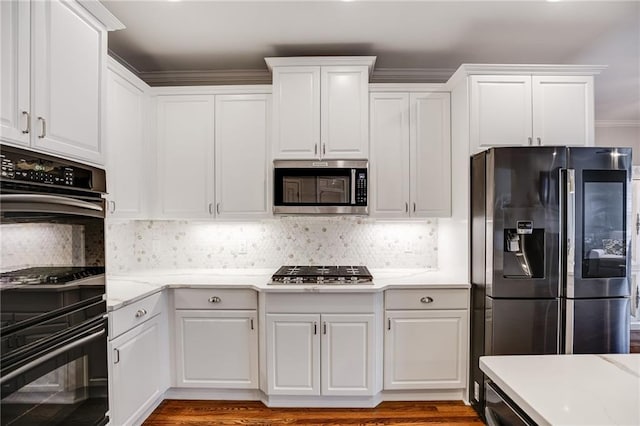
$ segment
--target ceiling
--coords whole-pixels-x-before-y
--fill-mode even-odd
[[[372,82],[408,81],[423,82],[444,82],[461,63],[528,63],[608,65],[607,69],[596,77],[596,120],[640,122],[640,1],[634,1],[449,1],[383,1],[367,0],[345,1],[242,1],[101,0],[104,4],[127,28],[109,34],[109,50],[151,85],[185,84],[270,83],[270,76],[263,58],[274,56],[368,55],[377,57]]]

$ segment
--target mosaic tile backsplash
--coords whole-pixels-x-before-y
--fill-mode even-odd
[[[124,272],[136,269],[159,268],[275,268],[284,264],[343,264],[366,265],[372,268],[437,268],[438,237],[436,220],[416,222],[380,222],[373,219],[342,216],[338,217],[285,217],[248,223],[176,221],[128,221],[108,220],[106,229],[107,245],[107,268],[112,273]]]

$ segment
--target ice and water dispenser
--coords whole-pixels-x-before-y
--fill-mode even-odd
[[[534,228],[534,221],[526,220],[516,221],[516,228],[504,228],[504,239],[503,272],[505,278],[544,278],[544,258],[545,254],[544,245],[545,228]]]

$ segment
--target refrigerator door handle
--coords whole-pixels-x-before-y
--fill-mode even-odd
[[[566,218],[565,222],[566,230],[566,270],[563,271],[565,284],[565,291],[564,296],[570,298],[575,297],[575,283],[574,279],[575,263],[575,241],[576,205],[575,182],[575,169],[566,169]]]
[[[574,322],[574,302],[572,299],[575,295],[575,283],[574,279],[575,263],[575,233],[576,211],[575,200],[576,196],[575,191],[575,169],[565,169],[561,171],[561,175],[559,192],[560,196],[560,247],[559,276],[562,287],[560,294],[563,298],[564,307],[560,304],[559,310],[564,309],[565,329],[558,328],[558,348],[561,353],[563,348],[565,353],[569,354],[573,353]],[[564,348],[562,346],[560,333],[564,332]]]

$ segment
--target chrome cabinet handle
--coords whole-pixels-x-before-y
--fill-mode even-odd
[[[23,116],[26,116],[26,128],[23,130],[22,131],[23,134],[27,134],[30,133],[31,123],[31,117],[28,111],[22,111]]]
[[[533,145],[533,142],[532,137],[529,137],[528,140],[528,145],[531,145],[529,146]]]
[[[314,155],[317,155],[318,151],[318,144],[316,144],[318,143],[314,144]]]
[[[251,330],[254,330],[254,320],[252,317],[250,320],[250,326]]]
[[[539,147],[541,144],[541,138],[539,137],[537,137],[537,143]]]
[[[415,214],[416,210],[416,202],[413,202],[413,211]]]
[[[112,206],[111,213],[115,213],[116,209],[116,202],[112,200],[110,203],[111,203],[111,208]]]
[[[43,139],[42,138],[46,137],[46,120],[42,117],[39,116],[38,119],[42,124],[42,129],[41,134],[37,137],[39,138]]]
[[[326,145],[324,142],[322,145],[322,154],[325,155],[326,153]]]
[[[114,349],[114,362],[112,363],[116,364],[120,362],[120,353],[119,349],[115,348]]]
[[[135,317],[138,318],[139,318],[147,314],[148,313],[146,309],[140,309],[136,312]]]
[[[213,296],[208,299],[208,301],[211,303],[219,303],[223,300],[219,297],[217,296]]]
[[[216,212],[219,216],[220,212],[220,203],[216,203]]]
[[[420,298],[420,302],[425,303],[431,303],[435,300],[431,297],[427,296]]]
[[[388,321],[388,330],[391,330],[391,318],[389,318]]]
[[[208,211],[210,215],[213,214],[213,203],[208,203]]]
[[[640,213],[637,213],[636,218],[636,225],[635,223],[636,229],[636,235],[640,235]]]
[[[408,202],[405,202],[405,212],[408,213],[409,209]]]
[[[323,334],[326,335],[327,333],[327,326],[326,322],[323,322]]]
[[[314,329],[314,335],[317,335],[317,322],[314,321],[313,325]]]

